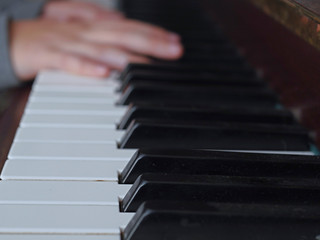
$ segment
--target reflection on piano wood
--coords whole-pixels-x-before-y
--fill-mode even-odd
[[[34,84],[1,175],[0,188],[0,210],[2,218],[0,225],[0,240],[79,240],[216,239],[311,240],[320,239],[320,207],[319,156],[314,155],[316,148],[308,133],[283,105],[296,106],[284,98],[282,103],[265,81],[229,41],[219,27],[210,21],[198,1],[130,0],[123,2],[123,8],[128,16],[164,26],[169,29],[180,33],[186,49],[183,59],[170,63],[157,60],[151,65],[131,64],[120,76],[114,75],[105,81],[69,75],[57,72],[44,72],[40,74]],[[250,41],[232,28],[228,32],[243,47],[253,64],[268,70],[266,76],[273,87],[277,83],[273,77],[274,68],[264,62],[265,58],[255,59],[255,54],[247,50]],[[235,18],[240,16],[235,7],[240,1],[229,0],[207,3],[207,11],[213,3],[216,18],[228,25],[229,16],[222,10],[227,4]],[[254,9],[252,14],[258,14],[257,20],[266,18],[252,6],[243,4],[243,10]],[[279,71],[282,81],[288,81]],[[298,84],[295,77],[291,85]],[[253,48],[260,47],[258,42]]]

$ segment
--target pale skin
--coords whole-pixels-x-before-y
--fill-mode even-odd
[[[148,56],[170,60],[178,59],[183,53],[183,49],[181,45],[179,36],[169,32],[161,28],[137,21],[126,19],[119,13],[98,7],[94,4],[68,1],[57,1],[50,2],[45,6],[42,17],[38,19],[27,21],[19,21],[11,23],[10,45],[12,61],[15,73],[23,81],[27,81],[35,77],[38,71],[45,69],[54,69],[63,70],[75,74],[96,77],[104,77],[109,75],[110,71],[114,69],[121,70],[130,62],[145,63],[149,62]]]

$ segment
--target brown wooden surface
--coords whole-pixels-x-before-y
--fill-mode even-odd
[[[206,0],[206,7],[209,15],[215,19],[223,28],[226,33],[240,49],[251,64],[258,69],[262,70],[266,79],[274,90],[279,94],[281,102],[295,113],[303,125],[315,133],[317,144],[320,148],[320,52],[285,27],[245,0]]]
[[[317,0],[249,0],[256,6],[261,9],[266,13],[281,23],[311,44],[320,50],[320,2]]]
[[[0,117],[0,173],[2,169],[5,162],[17,128],[19,124],[22,115],[30,92],[30,87],[20,87],[3,92],[0,97],[1,106]]]

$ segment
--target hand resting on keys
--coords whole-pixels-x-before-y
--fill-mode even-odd
[[[10,51],[14,72],[20,80],[25,81],[34,78],[38,71],[44,69],[57,69],[67,71],[76,74],[97,77],[102,77],[107,76],[112,69],[122,70],[129,62],[135,62],[144,63],[149,61],[148,56],[171,60],[179,58],[182,54],[183,50],[178,36],[163,29],[152,25],[133,20],[126,19],[119,13],[101,9],[92,4],[84,3],[75,3],[67,1],[50,2],[44,7],[43,16],[37,19],[11,22],[10,28]]]

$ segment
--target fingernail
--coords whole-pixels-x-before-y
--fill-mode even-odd
[[[169,52],[174,55],[177,55],[181,53],[181,47],[179,45],[175,44],[174,45],[170,45],[169,48]]]

